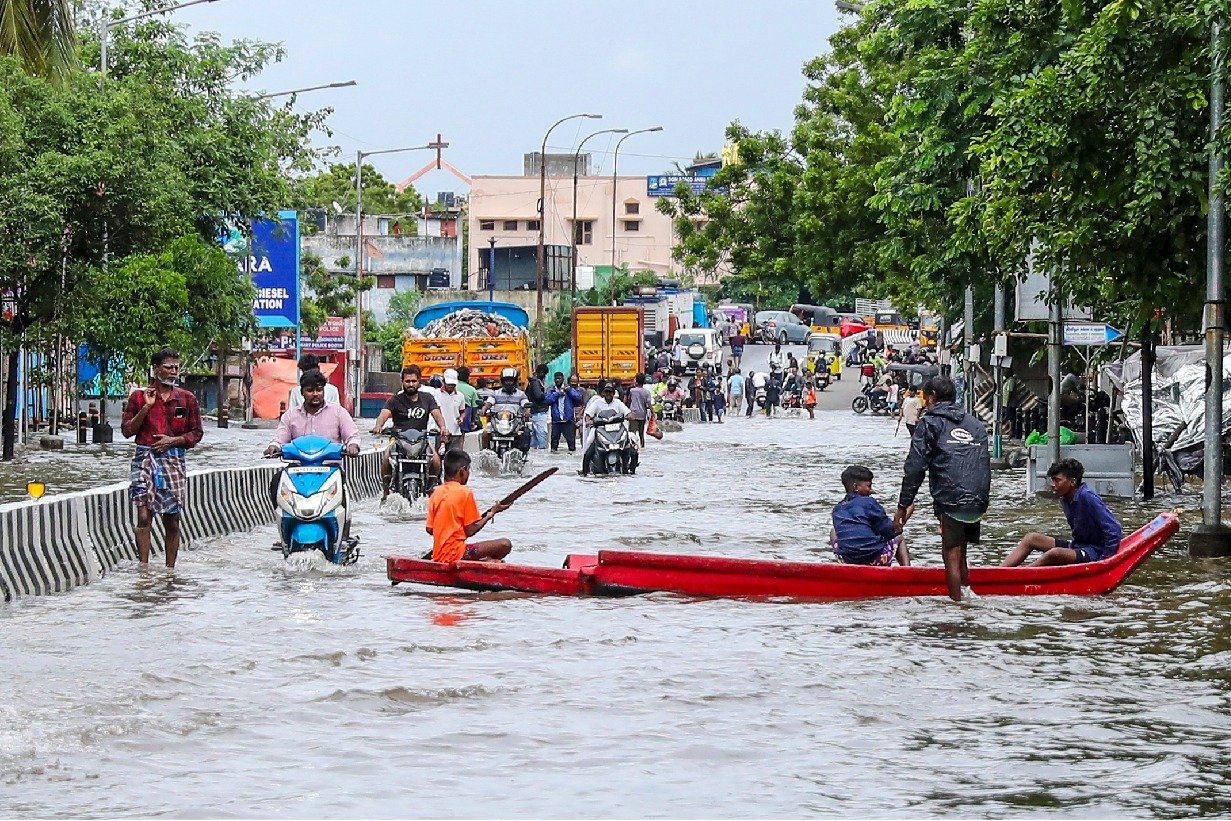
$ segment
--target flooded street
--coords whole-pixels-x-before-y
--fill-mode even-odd
[[[126,565],[92,586],[0,607],[0,649],[7,675],[0,706],[0,816],[650,816],[1021,816],[1090,817],[1224,815],[1231,810],[1231,678],[1231,563],[1191,561],[1181,534],[1109,597],[984,598],[958,606],[943,598],[813,603],[690,600],[667,594],[608,600],[455,592],[386,582],[383,556],[431,546],[420,519],[390,517],[372,499],[357,506],[364,558],[345,573],[289,566],[271,549],[274,528],[195,544],[173,574]],[[609,547],[795,560],[826,560],[830,507],[843,496],[838,473],[853,460],[873,467],[875,496],[893,508],[908,440],[885,418],[852,415],[849,384],[822,395],[818,418],[731,418],[723,425],[693,425],[650,446],[635,478],[580,479],[575,456],[534,452],[526,474],[557,464],[561,470],[483,531],[512,538],[518,562],[559,565],[565,554]],[[1024,476],[1018,471],[995,476],[993,508],[971,563],[996,564],[1027,529],[1065,533],[1058,502],[1023,500]],[[907,532],[917,564],[941,564],[934,519],[922,503]],[[1129,533],[1159,509],[1186,506],[1185,530],[1199,514],[1197,496],[1116,505]],[[519,483],[475,476],[471,483],[483,508]],[[190,467],[222,466],[218,459],[195,458]],[[249,431],[255,450],[270,431]]]

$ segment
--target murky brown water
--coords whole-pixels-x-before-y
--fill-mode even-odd
[[[1218,816],[1231,812],[1231,629],[1231,563],[1190,561],[1182,542],[1169,545],[1110,597],[986,598],[961,606],[940,598],[817,604],[690,600],[668,595],[602,600],[464,593],[387,585],[382,556],[427,545],[420,521],[388,520],[370,501],[358,507],[366,554],[353,573],[290,568],[271,550],[273,528],[196,545],[175,574],[124,567],[93,587],[0,607],[0,655],[7,661],[0,705],[0,815],[13,816],[733,816]],[[841,468],[856,458],[877,470],[876,494],[888,503],[896,493],[906,444],[889,423],[833,409],[808,420],[733,420],[722,426],[692,426],[651,449],[635,479],[606,481],[569,476],[570,457],[538,455],[533,466],[559,464],[563,471],[498,519],[490,532],[513,537],[519,560],[556,565],[567,552],[609,546],[790,559],[819,559]],[[1023,500],[1020,474],[996,477],[996,511],[972,560],[994,563],[1026,529],[1064,525],[1056,503]],[[922,512],[910,526],[918,562],[938,565],[939,539]],[[514,480],[474,479],[480,504],[496,499]],[[1132,528],[1171,501],[1119,507]]]

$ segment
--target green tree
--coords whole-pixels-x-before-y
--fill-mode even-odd
[[[78,68],[76,57],[76,39],[70,0],[0,0],[0,55],[9,55],[18,58],[26,70],[35,75],[59,81]]]
[[[365,341],[380,343],[384,358],[384,367],[386,371],[400,370],[403,358],[402,345],[406,330],[412,326],[414,316],[419,309],[422,295],[418,290],[406,289],[395,293],[390,299],[387,320],[382,323],[375,322],[374,317],[365,317]]]
[[[1079,304],[1092,305],[1107,320],[1141,324],[1158,308],[1197,324],[1205,271],[1208,102],[1206,98],[1211,61],[1207,42],[1213,5],[1155,0],[1126,0],[1093,6],[1071,3],[1055,5],[982,0],[971,22],[976,32],[962,61],[997,79],[989,126],[971,148],[983,182],[982,202],[960,214],[962,231],[982,230],[1001,259],[1022,260],[1034,241],[1036,263],[1063,271],[1063,285]],[[1224,153],[1231,141],[1225,128],[1217,140]]]
[[[282,55],[278,47],[245,41],[224,45],[212,34],[189,41],[182,31],[161,20],[113,31],[113,78],[104,85],[87,72],[70,72],[57,84],[30,74],[16,57],[0,57],[0,292],[15,296],[15,312],[0,322],[0,336],[10,345],[19,339],[49,339],[56,328],[72,329],[86,321],[63,307],[81,305],[78,295],[116,286],[114,278],[132,256],[142,257],[141,282],[149,286],[160,266],[149,263],[187,233],[212,244],[224,224],[285,207],[290,190],[285,173],[312,168],[316,156],[308,141],[310,131],[323,126],[326,111],[302,115],[235,93],[233,80],[251,76]],[[98,43],[86,34],[78,49],[79,65],[97,65]],[[218,300],[218,315],[227,315],[232,292],[225,289],[204,291],[196,302]],[[11,402],[4,411],[4,456],[11,456],[15,407]],[[91,3],[83,7],[82,16],[96,23],[103,5]],[[126,309],[113,305],[113,322]]]
[[[354,213],[357,195],[354,164],[331,164],[327,170],[295,180],[293,195],[296,206],[304,208],[324,208],[333,211],[333,203],[338,203],[346,212]],[[400,192],[372,166],[365,162],[363,173],[364,212],[368,214],[411,214],[419,212],[423,205],[422,198],[412,186]],[[418,228],[415,222],[407,219],[400,231],[405,234],[414,234]]]
[[[300,321],[302,332],[308,336],[315,336],[321,325],[331,316],[346,318],[353,317],[356,311],[358,293],[370,289],[374,284],[373,277],[364,277],[359,281],[351,274],[332,271],[316,254],[303,253],[301,259],[301,292]],[[335,261],[335,267],[344,269],[350,266],[350,258],[344,256]]]

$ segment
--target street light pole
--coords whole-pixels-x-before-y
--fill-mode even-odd
[[[1224,87],[1222,78],[1224,59],[1220,17],[1216,17],[1211,27],[1210,46],[1212,60],[1210,106],[1210,153],[1208,173],[1209,205],[1207,215],[1207,289],[1204,317],[1206,352],[1206,375],[1203,504],[1203,523],[1190,534],[1189,545],[1190,556],[1211,557],[1231,555],[1231,531],[1222,522],[1222,489],[1223,479],[1222,434],[1225,291],[1223,278],[1225,233],[1225,200],[1219,181],[1223,168],[1223,160],[1216,142],[1224,120]]]
[[[252,100],[264,100],[278,97],[294,95],[311,91],[349,87],[357,85],[355,79],[350,81],[338,82],[318,85],[271,93],[262,94],[251,97]]]
[[[541,359],[543,330],[543,295],[545,275],[545,233],[546,211],[545,207],[546,163],[545,154],[547,141],[553,130],[562,123],[574,119],[584,118],[593,119],[601,119],[603,115],[582,113],[566,116],[556,121],[546,132],[543,139],[540,154],[540,195],[538,203],[538,224],[536,279],[536,313],[535,358],[536,365]]]
[[[624,135],[617,143],[613,154],[611,232],[612,243],[611,256],[611,270],[609,276],[611,299],[614,304],[615,297],[616,238],[616,210],[618,179],[618,153],[623,141],[637,134],[662,131],[662,125],[636,130]]]
[[[577,301],[577,259],[578,245],[577,234],[578,212],[577,206],[578,190],[578,174],[579,158],[585,143],[594,137],[603,134],[627,134],[629,129],[607,129],[595,132],[584,138],[579,145],[574,158],[573,190],[572,195],[572,243],[571,280],[572,302],[575,307]]]
[[[109,66],[108,61],[108,51],[110,30],[115,27],[149,17],[173,12],[180,9],[199,4],[217,2],[217,0],[188,0],[165,8],[156,9],[136,14],[116,20],[107,20],[104,12],[100,34],[100,59],[101,77],[104,82],[107,78]]]
[[[356,219],[355,260],[356,282],[356,371],[354,405],[356,411],[355,415],[359,417],[360,403],[363,384],[364,350],[363,327],[362,282],[364,273],[363,252],[362,198],[363,192],[362,167],[364,158],[378,155],[449,147],[447,142],[418,146],[370,151],[357,150],[356,175],[357,198],[355,215]]]

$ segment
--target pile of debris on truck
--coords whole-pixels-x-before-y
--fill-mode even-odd
[[[416,338],[468,338],[491,337],[517,337],[525,334],[525,328],[520,328],[501,315],[468,308],[459,310],[430,322],[421,329],[411,328],[407,330],[407,334]]]

